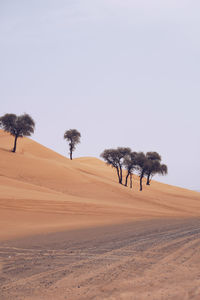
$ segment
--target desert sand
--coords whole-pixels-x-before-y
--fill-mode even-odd
[[[71,300],[88,299],[200,299],[200,255],[199,251],[200,239],[200,197],[199,193],[153,181],[150,187],[145,185],[143,192],[139,192],[138,177],[134,177],[133,190],[118,184],[115,171],[99,159],[88,157],[70,160],[28,138],[19,139],[16,155],[12,153],[13,137],[4,132],[0,131],[0,273],[0,299],[67,299]]]

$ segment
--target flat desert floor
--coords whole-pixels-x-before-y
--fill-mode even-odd
[[[66,299],[70,300],[103,299],[149,299],[153,300],[170,299],[200,299],[200,193],[152,181],[150,188],[144,184],[143,193],[139,192],[137,175],[134,179],[133,190],[118,184],[115,171],[96,158],[79,158],[72,161],[37,143],[30,139],[24,138],[19,140],[16,155],[10,152],[14,138],[0,131],[0,273],[0,300],[18,299],[35,300]]]
[[[94,299],[121,299],[128,300],[135,299],[139,300],[154,299],[200,299],[200,218],[181,220],[154,220],[111,226],[49,234],[2,243],[0,249],[0,258],[4,265],[3,273],[0,278],[1,290],[1,299],[18,299],[22,300],[51,299],[87,300]]]

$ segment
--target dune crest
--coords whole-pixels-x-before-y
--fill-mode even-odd
[[[70,160],[28,138],[19,139],[16,154],[10,152],[13,145],[13,137],[1,130],[0,135],[0,153],[1,157],[0,164],[0,224],[1,230],[0,239],[8,239],[32,234],[101,225],[132,221],[149,218],[168,217],[187,217],[200,215],[200,200],[199,193],[153,181],[150,187],[145,186],[142,193],[138,191],[138,179],[135,175],[132,190],[118,184],[115,171],[99,159],[87,157]]]

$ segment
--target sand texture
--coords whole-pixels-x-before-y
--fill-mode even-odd
[[[23,299],[30,300],[49,299],[66,299],[70,300],[103,299],[113,300],[118,299],[156,299],[200,299],[200,255],[199,251],[200,239],[200,197],[199,193],[153,181],[150,187],[145,185],[143,192],[139,192],[138,176],[134,177],[133,190],[118,184],[115,170],[107,166],[100,159],[87,157],[78,159],[70,160],[28,138],[23,138],[18,141],[17,153],[11,153],[14,138],[0,130],[0,286],[0,300]]]

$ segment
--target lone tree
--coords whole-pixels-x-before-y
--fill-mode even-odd
[[[14,142],[14,146],[12,150],[12,152],[16,153],[17,140],[19,137],[30,136],[34,133],[35,123],[31,116],[27,114],[25,114],[18,116],[14,114],[6,114],[0,118],[0,127],[7,132],[8,132],[15,137]]]
[[[116,149],[108,149],[104,150],[102,154],[100,156],[105,160],[107,164],[112,166],[112,167],[116,169],[118,177],[119,183],[122,184],[123,175],[122,173],[122,169],[125,157],[131,153],[131,149],[126,147],[119,147]]]
[[[152,178],[155,174],[159,172],[160,167],[161,157],[157,152],[147,152],[146,155],[146,157],[148,161],[148,169],[146,174],[147,178],[146,184],[149,185],[150,185],[150,182]]]
[[[64,139],[65,139],[69,142],[70,158],[72,161],[72,154],[75,149],[76,149],[76,145],[79,143],[80,143],[81,134],[75,129],[69,129],[71,130],[67,130],[64,134]]]
[[[136,161],[137,156],[137,152],[132,152],[124,158],[124,162],[123,164],[125,168],[127,171],[127,173],[125,181],[125,186],[127,186],[128,182],[128,178],[130,175],[130,188],[132,188],[132,178],[133,172],[136,168],[137,164],[137,159]]]

